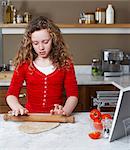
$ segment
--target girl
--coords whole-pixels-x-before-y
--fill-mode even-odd
[[[73,64],[70,56],[67,52],[67,48],[61,33],[59,29],[52,21],[47,18],[40,16],[41,17],[34,18],[28,25],[25,33],[19,50],[14,62],[15,66],[16,66],[10,86],[7,93],[7,99],[6,97],[7,102],[11,109],[11,113],[16,116],[20,114],[21,115],[27,114],[28,112],[43,113],[43,112],[47,113],[65,115],[69,116],[72,112],[76,106],[78,101],[78,91],[76,79]],[[26,82],[27,101],[25,107],[25,108],[21,105],[18,99],[20,91],[24,81]],[[63,107],[63,92],[65,88],[67,99]]]

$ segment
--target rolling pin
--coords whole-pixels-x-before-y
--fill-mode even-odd
[[[35,115],[33,114],[32,116],[31,114],[20,116],[13,116],[10,114],[4,114],[3,118],[5,121],[9,121],[10,119],[10,121],[25,122],[53,122],[68,123],[74,123],[75,121],[75,120],[74,116],[70,116],[54,115],[37,115],[39,114]]]

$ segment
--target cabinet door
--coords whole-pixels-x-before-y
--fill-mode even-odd
[[[90,106],[89,101],[89,93],[88,89],[86,85],[79,85],[78,88],[79,97],[78,98],[78,102],[77,106],[75,110],[77,112],[85,111],[90,107],[89,104]]]
[[[93,104],[92,100],[95,96],[96,98],[96,91],[107,91],[107,90],[109,91],[118,90],[117,88],[112,85],[80,85],[79,87],[78,85],[79,95],[78,100],[79,98],[78,104],[75,110],[75,111],[82,112],[80,111],[85,112],[87,112],[96,107],[93,106]],[[108,111],[106,109],[108,108],[105,108],[104,111]]]
[[[85,109],[90,107],[89,104],[89,91],[87,90],[87,86],[85,85],[79,85],[78,88],[78,103],[74,111],[75,112],[82,112],[87,110]],[[66,96],[65,91],[63,95],[64,99],[64,105],[66,101]]]
[[[0,87],[0,113],[4,113],[9,111],[10,109],[7,104],[5,99],[6,97],[6,95],[8,87]]]
[[[6,100],[6,95],[8,88],[9,87],[4,87],[6,86],[2,87],[0,85],[0,113],[7,113],[10,109],[8,105],[7,104],[5,98]],[[27,88],[23,87],[20,93],[20,98],[19,99],[22,105],[24,105],[26,100],[26,89]]]

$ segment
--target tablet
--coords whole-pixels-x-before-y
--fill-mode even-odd
[[[125,88],[121,90],[120,89],[119,97],[117,103],[117,104],[114,115],[111,129],[109,137],[109,141],[111,142],[120,138],[124,137],[126,134],[126,130],[124,129],[126,129],[124,124],[126,119],[126,122],[128,119],[129,123],[129,124],[126,124],[129,126],[129,130],[130,128],[130,87],[126,87],[128,88]]]

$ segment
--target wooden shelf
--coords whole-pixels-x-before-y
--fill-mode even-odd
[[[63,34],[130,34],[130,24],[57,24]],[[25,23],[21,24],[0,24],[1,32],[3,34],[23,34],[25,31],[25,27],[26,29],[27,24],[23,24]]]
[[[21,24],[0,24],[0,28],[24,28],[28,25],[24,23],[23,23]]]
[[[130,28],[130,24],[56,24],[61,28]]]
[[[128,24],[57,24],[59,28],[130,28],[130,23]],[[26,28],[27,24],[23,23],[21,24],[0,24],[0,28]]]

